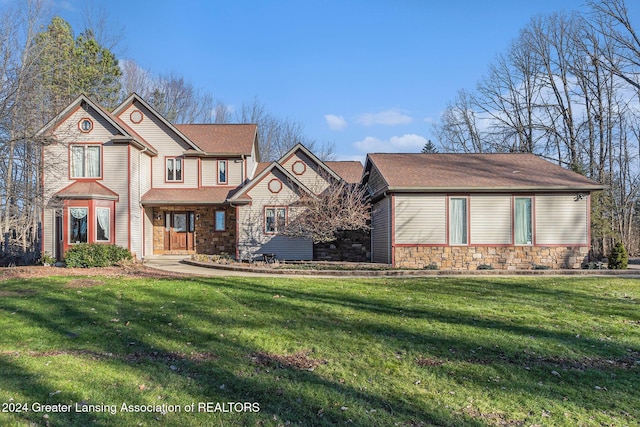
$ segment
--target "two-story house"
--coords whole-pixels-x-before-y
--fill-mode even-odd
[[[226,253],[238,259],[252,258],[257,253],[272,253],[282,259],[312,259],[312,242],[302,239],[289,239],[278,232],[296,209],[291,206],[301,192],[320,192],[334,179],[359,182],[363,167],[359,162],[323,162],[299,144],[276,163],[260,163],[256,124],[172,124],[134,93],[111,113],[82,94],[44,127],[38,134],[48,142],[43,149],[43,251],[61,260],[66,250],[78,243],[111,243],[126,247],[139,259],[155,255],[200,253],[213,254]]]

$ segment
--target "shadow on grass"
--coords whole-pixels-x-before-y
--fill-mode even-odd
[[[526,339],[563,344],[580,356],[603,358],[639,351],[613,342],[605,348],[601,341],[591,338],[578,339],[571,333],[482,318],[461,310],[409,306],[400,299],[360,296],[337,289],[302,289],[287,285],[264,284],[257,280],[193,279],[187,282],[160,280],[155,284],[110,286],[79,291],[51,283],[25,297],[2,299],[0,310],[40,330],[39,342],[16,347],[37,352],[18,356],[1,354],[0,384],[4,390],[18,394],[31,402],[66,403],[85,401],[94,380],[90,377],[75,377],[79,391],[67,391],[49,396],[55,386],[43,375],[21,360],[52,350],[61,349],[84,363],[105,365],[111,372],[130,371],[157,384],[179,384],[183,396],[211,402],[246,401],[260,403],[260,414],[142,415],[146,423],[160,417],[164,425],[206,425],[213,420],[234,424],[277,423],[288,421],[302,425],[328,425],[348,423],[360,426],[383,425],[391,418],[407,425],[490,425],[489,421],[455,413],[432,400],[368,390],[321,375],[322,367],[313,372],[266,368],[254,365],[248,356],[265,349],[245,337],[225,332],[231,329],[257,330],[268,328],[275,334],[295,337],[295,329],[315,336],[329,346],[349,345],[336,330],[344,330],[374,344],[381,343],[384,350],[426,354],[443,360],[445,364],[428,369],[459,384],[502,392],[504,385],[497,382],[487,383],[487,377],[448,362],[490,365],[500,372],[515,364],[530,364],[532,369],[510,376],[508,389],[522,396],[538,394],[540,398],[561,401],[569,395],[581,406],[611,410],[596,394],[584,391],[583,373],[576,372],[570,377],[549,376],[559,361],[550,358],[539,360],[526,356]],[[531,298],[530,304],[541,304],[537,287],[518,284],[463,281],[455,291],[462,293],[481,283],[488,297],[503,292],[506,298]],[[50,414],[50,425],[117,425],[127,418],[119,414]],[[123,384],[121,389],[102,391],[103,403],[118,404],[126,398],[132,404],[145,403],[150,397],[136,392],[137,384]],[[545,298],[570,299],[574,306],[589,307],[595,298],[576,292],[542,289]],[[431,324],[446,324],[481,330],[483,334],[449,336],[431,333]],[[600,297],[600,303],[617,315],[628,310],[628,305]],[[4,343],[21,343],[19,329],[1,338]],[[16,418],[41,423],[43,414],[18,414]],[[395,293],[421,288],[419,284],[390,286]],[[507,337],[498,348],[485,338],[495,334]],[[618,365],[599,367],[605,381],[608,374],[618,372]],[[633,405],[634,398],[618,393],[619,405]],[[215,357],[202,359],[191,354],[211,351]],[[423,292],[435,295],[437,287]],[[370,286],[382,286],[378,281]]]

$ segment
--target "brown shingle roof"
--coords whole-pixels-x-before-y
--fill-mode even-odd
[[[206,153],[221,154],[238,154],[251,155],[257,128],[256,124],[179,124],[174,126],[201,149]]]
[[[118,200],[118,194],[95,181],[77,181],[59,191],[56,195],[61,198],[84,199],[97,199]]]
[[[520,154],[369,154],[369,158],[380,172],[391,190],[458,190],[462,191],[505,190],[595,190],[603,188],[599,183],[533,155],[524,153]]]
[[[146,205],[169,204],[178,204],[182,205],[189,204],[221,204],[236,191],[236,188],[218,187],[210,187],[206,188],[192,188],[188,189],[178,188],[157,188],[151,189],[142,196],[142,204]]]
[[[363,165],[358,161],[324,161],[325,165],[331,169],[344,180],[348,183],[352,184],[359,183],[362,177],[363,169]]]

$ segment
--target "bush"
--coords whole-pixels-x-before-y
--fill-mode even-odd
[[[619,241],[612,249],[610,254],[608,258],[608,269],[626,269],[628,264],[628,255],[624,245]]]
[[[132,255],[128,250],[122,247],[114,245],[93,243],[89,244],[84,243],[77,244],[67,251],[65,255],[65,262],[67,267],[74,268],[107,267],[115,265],[123,260],[132,260]]]
[[[439,270],[439,268],[437,264],[436,263],[432,263],[428,265],[425,265],[424,268],[426,270]]]
[[[491,264],[481,264],[477,266],[477,270],[492,270],[494,269]]]

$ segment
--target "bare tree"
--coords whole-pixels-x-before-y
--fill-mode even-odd
[[[294,204],[301,212],[287,224],[284,234],[290,237],[311,239],[315,243],[320,243],[336,241],[338,232],[348,230],[369,230],[370,216],[370,208],[368,194],[365,187],[331,179],[326,189],[319,194],[299,193],[299,200]]]
[[[453,103],[447,106],[438,123],[434,125],[435,131],[445,150],[452,152],[474,152],[481,153],[488,150],[478,123],[478,114],[474,109],[474,103],[470,93],[464,90],[460,90],[456,99]]]

